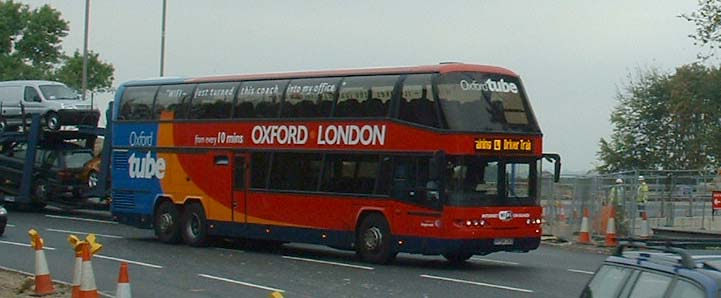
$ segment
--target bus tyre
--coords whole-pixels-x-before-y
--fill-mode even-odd
[[[384,216],[374,213],[364,218],[357,232],[356,243],[356,249],[358,254],[363,261],[378,264],[386,264],[392,261],[396,254],[392,248],[392,236],[390,232],[389,225]]]
[[[207,245],[207,222],[205,213],[202,205],[196,203],[192,203],[185,206],[181,220],[181,233],[183,240],[187,245],[194,246],[203,246]]]
[[[155,234],[161,242],[172,244],[180,242],[181,238],[179,226],[179,211],[173,203],[169,201],[163,201],[158,207],[155,213],[154,226]]]
[[[456,264],[460,264],[465,262],[472,257],[473,254],[469,252],[454,252],[450,253],[444,253],[443,256],[449,263]]]

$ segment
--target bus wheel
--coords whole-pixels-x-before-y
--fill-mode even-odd
[[[205,246],[207,242],[207,221],[203,206],[197,203],[192,203],[185,206],[181,220],[181,234],[184,242],[191,246]]]
[[[392,249],[391,245],[392,237],[387,221],[382,215],[374,213],[367,216],[362,222],[357,232],[356,243],[357,252],[361,259],[367,262],[379,264],[386,264],[393,260],[396,255]]]
[[[473,254],[469,252],[455,252],[451,253],[444,253],[443,256],[449,263],[456,264],[460,264],[465,262],[472,257]]]
[[[181,239],[179,227],[179,212],[175,205],[169,201],[163,201],[158,207],[155,213],[154,226],[155,234],[161,242],[173,244],[178,243]]]

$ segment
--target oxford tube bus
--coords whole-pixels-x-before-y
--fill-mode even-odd
[[[122,84],[117,92],[112,117],[112,214],[118,222],[153,230],[161,242],[201,246],[211,237],[235,237],[276,243],[297,242],[325,245],[340,249],[355,250],[365,262],[388,263],[400,252],[445,256],[449,261],[462,262],[477,254],[482,255],[498,251],[527,252],[538,248],[542,232],[539,181],[542,159],[554,159],[556,178],[561,164],[557,154],[542,154],[542,135],[518,75],[504,68],[469,64],[444,64],[427,66],[158,79],[133,81]]]

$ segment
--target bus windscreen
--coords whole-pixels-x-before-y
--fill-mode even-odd
[[[532,115],[519,80],[514,77],[492,74],[487,74],[475,72],[455,72],[441,75],[438,82],[438,92],[444,117],[448,125],[448,129],[455,131],[503,131],[536,132],[540,131]]]

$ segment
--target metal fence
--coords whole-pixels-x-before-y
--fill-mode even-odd
[[[609,199],[611,190],[618,178],[623,182],[618,184],[620,197],[617,214],[617,237],[638,236],[643,216],[638,207],[639,185],[639,176],[643,176],[648,187],[648,200],[645,205],[648,224],[650,228],[661,227],[698,230],[714,230],[721,231],[721,212],[718,216],[712,212],[711,192],[721,190],[721,178],[715,173],[707,171],[635,171],[593,176],[565,176],[557,183],[553,183],[551,177],[542,177],[541,182],[541,203],[544,209],[544,233],[572,240],[580,229],[585,208],[589,212],[589,231],[594,237],[606,234],[608,216],[611,211]]]

